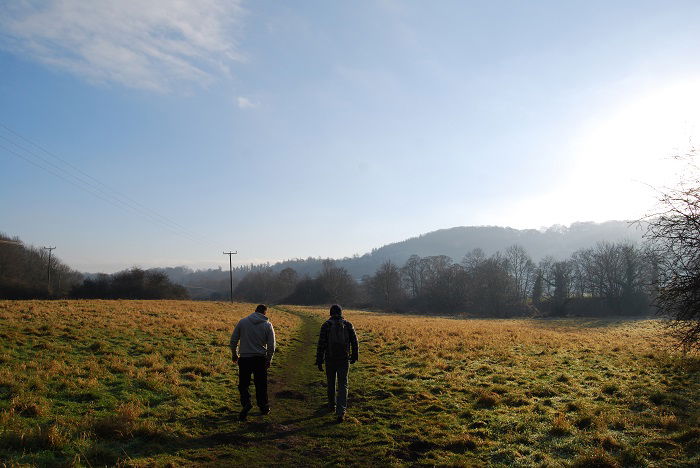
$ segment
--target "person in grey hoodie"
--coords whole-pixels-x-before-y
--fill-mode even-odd
[[[239,364],[239,388],[241,403],[243,408],[238,416],[241,421],[245,421],[248,413],[252,408],[251,399],[249,389],[252,373],[256,392],[256,402],[262,415],[270,414],[267,391],[267,371],[270,366],[276,346],[274,329],[266,315],[267,309],[266,305],[261,304],[256,307],[255,312],[239,321],[235,327],[231,337],[230,344],[233,362]]]

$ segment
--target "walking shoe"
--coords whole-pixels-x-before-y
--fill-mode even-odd
[[[249,405],[245,405],[239,414],[239,420],[242,421],[246,421],[248,413],[252,409],[252,405],[248,404]]]
[[[345,412],[342,413],[337,415],[337,421],[338,423],[342,423],[345,419]]]
[[[270,414],[271,410],[269,406],[265,406],[265,407],[260,408],[260,414],[264,416]]]

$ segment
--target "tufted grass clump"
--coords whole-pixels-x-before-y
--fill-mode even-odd
[[[573,429],[571,424],[563,413],[557,413],[552,420],[550,430],[549,428],[549,433],[554,436],[560,437],[570,435]]]

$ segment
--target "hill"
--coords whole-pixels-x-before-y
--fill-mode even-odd
[[[387,260],[402,266],[411,255],[426,256],[445,255],[458,262],[469,252],[476,248],[482,249],[487,256],[516,244],[522,246],[536,262],[548,256],[558,259],[568,258],[576,250],[593,246],[599,242],[605,241],[609,242],[626,241],[637,243],[642,241],[643,228],[626,221],[609,221],[603,223],[583,222],[575,223],[568,227],[557,225],[541,230],[529,229],[521,230],[507,227],[489,226],[467,226],[442,229],[380,247],[364,255],[334,260],[336,265],[347,269],[353,277],[359,278],[367,274],[373,274],[380,265]],[[281,270],[288,267],[295,269],[298,273],[314,275],[320,271],[323,259],[317,258],[287,260],[272,265],[273,270]]]
[[[643,227],[626,221],[609,221],[604,223],[580,222],[567,227],[558,225],[539,230],[531,229],[521,230],[507,227],[489,226],[465,226],[438,230],[376,248],[365,254],[333,260],[336,266],[344,268],[358,281],[365,275],[373,275],[379,266],[388,259],[401,267],[411,255],[428,256],[446,255],[458,263],[469,252],[476,248],[482,249],[487,256],[516,244],[521,245],[536,262],[550,255],[558,260],[566,259],[577,250],[594,246],[599,242],[609,242],[628,241],[632,243],[642,243]],[[229,297],[229,272],[220,268],[194,271],[186,267],[157,268],[172,281],[186,287],[191,298],[220,300]],[[310,257],[306,259],[291,259],[271,264],[241,266],[234,269],[234,281],[239,282],[248,272],[269,268],[277,272],[287,268],[293,268],[301,278],[305,275],[315,276],[320,272],[325,259]]]

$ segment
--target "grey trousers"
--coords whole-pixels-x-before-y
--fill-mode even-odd
[[[329,405],[335,405],[336,409],[336,414],[340,415],[346,412],[347,405],[348,383],[349,362],[345,360],[343,361],[327,361],[326,366],[328,401]],[[336,377],[337,379],[337,399],[336,396]]]

